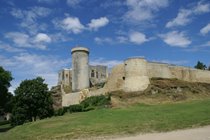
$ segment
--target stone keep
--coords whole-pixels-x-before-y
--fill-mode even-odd
[[[72,91],[75,92],[82,90],[86,88],[89,88],[89,56],[89,50],[86,48],[80,47],[76,47],[71,50],[72,58]]]

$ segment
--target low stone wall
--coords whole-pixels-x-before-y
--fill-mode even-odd
[[[80,102],[79,103],[80,99],[80,92],[74,92],[76,93],[72,93],[64,94],[62,97],[62,105],[63,107],[75,104],[79,104]]]
[[[63,94],[62,99],[62,106],[65,107],[66,107],[70,105],[78,104],[88,97],[95,96],[97,96],[102,95],[106,93],[106,90],[103,88],[100,89],[92,91],[89,91],[89,89],[85,89],[79,92],[75,92],[66,94]]]

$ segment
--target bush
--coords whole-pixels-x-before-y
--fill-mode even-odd
[[[82,105],[78,104],[79,105],[71,105],[68,107],[68,111],[69,113],[78,112],[82,112],[83,110],[83,109]]]
[[[89,97],[80,103],[83,107],[85,110],[85,108],[96,107],[106,107],[110,105],[110,100],[111,102],[110,94],[109,96],[101,95],[99,96],[95,96]]]
[[[59,109],[55,111],[54,110],[54,115],[57,116],[61,116],[65,114],[66,113],[64,109],[65,108],[61,108]]]
[[[110,101],[111,101],[110,95],[108,96],[100,95],[102,96],[95,96],[89,97],[83,101],[79,104],[73,105],[69,105],[71,106],[61,108],[56,111],[55,111],[54,115],[57,116],[61,116],[65,114],[67,112],[71,113],[78,112],[83,112],[93,110],[97,108],[101,108],[106,107],[110,105]]]

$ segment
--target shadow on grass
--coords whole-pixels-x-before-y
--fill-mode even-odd
[[[15,127],[11,126],[7,126],[9,127],[1,128],[0,129],[0,133],[5,132],[6,132],[11,129]]]

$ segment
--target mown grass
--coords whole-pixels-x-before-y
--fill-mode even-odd
[[[124,108],[101,109],[87,112],[68,114],[59,117],[55,117],[48,119],[42,120],[32,123],[28,123],[21,126],[16,127],[6,132],[0,134],[0,140],[24,140],[59,139],[67,139],[86,138],[102,136],[137,134],[135,133],[156,132],[169,131],[177,129],[181,129],[185,128],[201,126],[210,124],[210,98],[205,100],[185,102],[173,104],[164,104],[154,105],[138,104]]]

